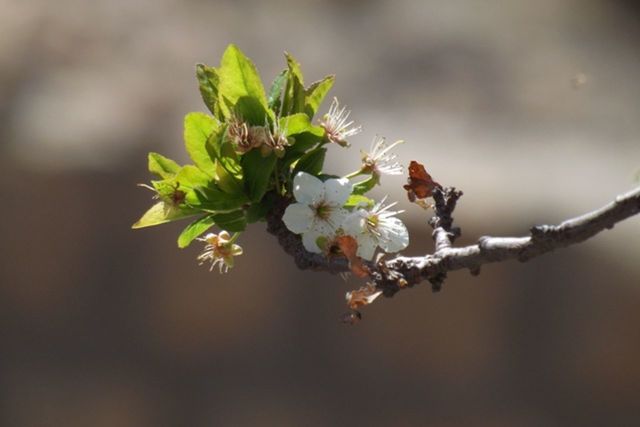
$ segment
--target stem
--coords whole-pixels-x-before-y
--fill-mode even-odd
[[[344,178],[349,179],[355,178],[356,177],[360,175],[365,175],[364,168],[363,170],[362,168],[358,170],[350,173],[344,176]]]

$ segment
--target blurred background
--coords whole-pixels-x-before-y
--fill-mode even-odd
[[[0,232],[0,425],[5,426],[470,426],[628,426],[640,424],[640,218],[633,218],[583,244],[523,264],[512,262],[486,266],[477,279],[464,272],[451,273],[441,293],[432,294],[426,284],[366,307],[363,321],[353,327],[340,324],[345,292],[361,285],[324,273],[300,272],[260,224],[251,226],[241,239],[245,252],[229,275],[221,276],[197,265],[198,244],[181,251],[174,244],[183,222],[133,232],[129,227],[151,203],[150,193],[135,186],[152,178],[146,171],[146,152],[154,150],[186,163],[181,123],[186,112],[203,110],[193,71],[197,61],[216,66],[227,43],[236,43],[253,59],[268,83],[283,67],[285,49],[301,61],[308,83],[334,72],[338,77],[333,91],[365,128],[347,152],[335,146],[327,163],[336,174],[351,171],[376,134],[408,141],[398,150],[403,163],[418,159],[441,183],[465,190],[455,217],[464,232],[459,244],[472,243],[481,235],[523,235],[532,224],[551,223],[597,208],[633,187],[640,164],[640,9],[634,1],[564,0],[462,2],[447,0],[344,1],[66,0],[0,0]],[[385,179],[378,193],[399,200],[413,240],[407,255],[433,250],[425,212],[407,203],[399,178]]]

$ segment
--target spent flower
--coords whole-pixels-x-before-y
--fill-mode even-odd
[[[234,243],[228,232],[222,230],[219,234],[209,233],[202,238],[196,239],[206,243],[204,250],[197,258],[200,264],[209,261],[211,262],[210,271],[217,265],[219,265],[220,273],[225,273],[234,266],[234,261],[233,257],[241,255],[243,251],[242,247]]]
[[[349,145],[346,139],[361,132],[361,126],[356,127],[352,126],[354,122],[348,120],[351,112],[344,107],[340,107],[337,98],[334,98],[328,113],[323,116],[320,126],[324,128],[329,141],[344,147]]]
[[[391,152],[392,149],[405,141],[399,140],[389,145],[386,144],[386,140],[382,137],[376,137],[373,141],[370,152],[362,152],[362,167],[361,172],[366,173],[370,173],[378,178],[382,175],[403,175],[403,166],[396,161],[397,155]]]

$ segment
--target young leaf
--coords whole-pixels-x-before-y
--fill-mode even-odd
[[[218,188],[215,184],[211,183],[208,187],[203,187],[187,192],[185,200],[188,206],[207,212],[211,212],[215,213],[232,211],[238,209],[249,201],[244,194],[240,195],[231,195],[224,192]]]
[[[267,193],[259,203],[253,203],[245,212],[248,223],[254,223],[258,221],[264,220],[266,215],[273,207],[276,198],[269,196],[273,196],[273,193]]]
[[[235,195],[239,195],[243,193],[243,188],[241,180],[236,179],[233,175],[228,172],[221,162],[217,162],[216,167],[217,183],[221,190],[228,194]]]
[[[349,208],[354,208],[357,206],[365,207],[369,207],[369,208],[373,206],[375,202],[371,199],[365,196],[356,194],[352,194],[345,203],[344,207]]]
[[[182,188],[191,189],[199,188],[204,187],[208,187],[212,182],[212,178],[206,174],[198,168],[192,165],[187,165],[182,167],[178,174],[176,176],[176,180]]]
[[[285,136],[297,135],[308,132],[319,137],[324,137],[325,130],[321,127],[312,125],[308,116],[303,113],[298,113],[296,114],[290,115],[279,119],[279,128],[285,130]]]
[[[134,224],[132,226],[133,229],[141,228],[158,225],[194,215],[198,212],[190,209],[182,209],[169,202],[162,201],[158,202],[145,212],[141,218]]]
[[[150,172],[155,174],[164,179],[172,177],[180,171],[180,166],[176,162],[161,155],[157,153],[151,152],[148,155],[148,168]]]
[[[177,241],[179,248],[185,248],[190,245],[191,242],[202,234],[215,224],[212,215],[206,215],[196,220],[190,224],[183,230],[179,236]]]
[[[371,176],[371,177],[365,180],[355,184],[353,188],[353,194],[360,195],[364,194],[372,189],[378,182],[378,181],[377,177],[373,176]]]
[[[197,112],[186,114],[184,122],[184,138],[186,150],[197,167],[211,176],[215,176],[215,164],[210,155],[207,149],[207,142],[211,135],[218,130],[219,124],[211,117],[206,114]]]
[[[323,147],[318,147],[304,154],[295,165],[294,170],[292,176],[296,176],[297,172],[303,171],[315,176],[319,174],[322,170],[327,149]]]
[[[218,226],[220,228],[226,231],[233,232],[240,232],[245,230],[247,223],[246,217],[243,210],[237,210],[232,212],[216,214],[213,215],[213,219]]]
[[[259,150],[252,150],[243,156],[241,163],[242,165],[246,193],[252,202],[256,202],[260,201],[267,190],[271,180],[270,179],[277,161],[277,157],[273,153],[263,158]]]
[[[218,73],[220,80],[218,88],[219,92],[220,107],[226,119],[232,116],[233,112],[230,106],[236,106],[239,100],[243,99],[242,111],[244,120],[257,122],[252,124],[260,125],[264,124],[265,116],[268,106],[265,91],[255,66],[235,45],[229,45],[223,55]]]
[[[319,81],[313,83],[310,87],[306,89],[305,106],[305,113],[312,119],[327,94],[333,86],[335,79],[335,75],[330,75]]]
[[[280,111],[280,109],[282,102],[282,93],[285,84],[287,80],[287,76],[288,70],[286,69],[279,73],[276,77],[273,82],[270,88],[268,98],[267,97],[268,107],[271,109],[278,115]]]
[[[304,112],[305,102],[305,93],[303,77],[300,67],[300,64],[287,52],[286,57],[288,68],[288,76],[283,101],[282,109],[281,111],[282,115],[287,115]]]
[[[217,71],[214,67],[207,66],[203,64],[196,64],[196,76],[199,83],[199,87],[202,98],[206,106],[217,119],[221,120],[223,119],[218,102],[218,93],[219,77]]]

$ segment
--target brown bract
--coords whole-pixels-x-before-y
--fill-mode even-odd
[[[356,255],[358,246],[356,240],[351,236],[339,236],[335,238],[335,243],[338,247],[344,256],[348,259],[350,268],[353,274],[359,277],[366,277],[369,275],[369,271],[363,263],[361,258]]]
[[[418,199],[424,199],[432,196],[432,193],[435,188],[441,188],[440,184],[434,181],[432,177],[427,173],[423,165],[415,161],[411,161],[409,168],[409,172],[408,183],[402,187],[407,191],[408,198],[411,202],[415,202]]]
[[[377,288],[374,283],[367,283],[366,285],[358,289],[353,291],[346,294],[347,304],[350,309],[355,310],[360,307],[367,305],[373,302],[376,298],[382,294],[382,291]]]

